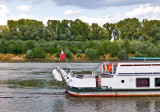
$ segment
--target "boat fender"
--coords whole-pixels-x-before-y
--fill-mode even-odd
[[[110,64],[108,64],[108,72],[111,72],[112,68],[112,65]]]

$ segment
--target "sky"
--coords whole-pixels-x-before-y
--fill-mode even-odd
[[[154,20],[152,19],[160,20],[160,0],[0,0],[0,25],[6,25],[8,20],[28,19],[34,19],[39,21],[43,21],[44,25],[49,20],[61,20],[66,19],[71,20],[80,19],[84,22],[91,24],[93,23],[97,23],[100,25],[102,25],[106,23],[115,23],[126,18],[138,18],[141,22],[143,19]]]

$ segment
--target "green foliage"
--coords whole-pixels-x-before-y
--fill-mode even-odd
[[[82,52],[83,51],[79,50],[77,52],[77,57],[82,57],[82,54],[81,56]]]
[[[137,57],[143,57],[143,55],[137,51],[134,56]]]
[[[104,44],[100,45],[97,49],[97,54],[100,55],[100,56],[105,54],[105,47],[102,45]]]
[[[0,53],[24,54],[31,50],[32,50],[33,54],[33,58],[44,58],[47,53],[53,54],[55,53],[58,58],[62,49],[60,48],[66,49],[65,51],[68,58],[72,58],[72,52],[74,55],[77,54],[77,57],[81,57],[81,53],[85,53],[88,58],[94,58],[99,56],[103,56],[105,54],[110,54],[111,57],[118,57],[122,60],[128,54],[132,54],[139,57],[139,56],[160,57],[160,20],[149,20],[145,19],[141,22],[136,18],[128,18],[115,23],[116,24],[110,23],[105,23],[102,27],[96,23],[94,23],[91,25],[80,20],[81,19],[71,20],[61,20],[63,21],[55,20],[48,20],[46,27],[41,21],[27,19],[13,20],[8,20],[7,25],[0,25]]]
[[[147,53],[149,57],[160,57],[160,45],[156,46],[154,46],[148,47],[147,51],[149,51]]]
[[[33,40],[27,40],[25,44],[25,47],[27,50],[32,49],[35,47],[36,42]]]
[[[121,49],[118,53],[118,58],[122,60],[126,57],[127,53],[126,49]]]
[[[74,46],[73,44],[69,46],[70,51],[74,54],[76,54],[79,48],[75,45]]]
[[[81,41],[92,40],[113,40],[111,39],[117,40],[121,39],[122,40],[146,40],[151,42],[155,44],[158,44],[160,40],[160,20],[150,20],[145,19],[141,22],[136,18],[129,18],[122,20],[114,24],[112,23],[106,23],[102,26],[100,26],[96,23],[92,23],[92,25],[88,25],[90,24],[84,22],[79,19],[74,20],[76,21],[70,20],[61,20],[63,21],[55,20],[48,20],[47,22],[47,26],[44,25],[41,21],[26,19],[21,19],[17,21],[13,20],[8,20],[7,25],[1,25],[0,28],[0,38],[6,39],[11,40],[9,39],[22,40],[34,40],[38,41],[43,40],[49,41],[58,40]]]
[[[98,55],[96,50],[95,49],[87,48],[85,51],[85,55],[89,58],[96,58]]]
[[[1,39],[0,42],[0,53],[7,53],[7,41],[6,41],[3,39]]]
[[[27,51],[26,54],[26,58],[28,59],[32,59],[33,57],[33,51],[31,49]]]
[[[66,58],[72,58],[72,53],[69,49],[65,49],[64,53],[65,53]]]
[[[115,40],[116,36],[116,31],[115,33],[116,29],[116,25],[111,23],[105,23],[103,26],[105,29],[107,33],[107,40],[111,40],[112,39],[112,35]]]
[[[123,20],[119,22],[118,22],[116,27],[118,28],[116,28],[117,34],[117,39],[127,39],[131,40],[135,39],[139,39],[139,38],[141,35],[141,29],[142,31],[141,26],[142,28],[141,24],[137,18],[128,18]]]
[[[39,47],[35,47],[33,50],[33,58],[45,58],[46,54],[46,52],[42,49]]]
[[[117,43],[115,42],[111,42],[110,49],[109,48],[110,52],[109,52],[111,57],[116,57],[117,56],[119,51],[119,47]]]

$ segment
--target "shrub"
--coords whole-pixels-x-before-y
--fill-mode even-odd
[[[103,45],[100,45],[97,49],[97,54],[100,55],[104,55],[105,53],[105,49]]]
[[[118,58],[122,60],[123,59],[126,57],[126,52],[127,54],[126,49],[121,49],[118,54]]]
[[[25,47],[27,50],[32,49],[35,47],[36,43],[34,40],[27,40],[25,43]]]
[[[89,58],[96,58],[97,56],[97,51],[95,49],[87,48],[85,51],[85,55]]]
[[[110,53],[111,46],[111,42],[104,40],[106,41],[103,41],[102,45],[103,45],[105,53]]]
[[[143,54],[138,52],[136,52],[134,56],[137,57],[147,57],[148,55],[147,54]]]
[[[69,49],[65,49],[64,53],[65,53],[66,58],[72,58],[72,53]]]
[[[37,47],[33,49],[33,57],[36,58],[45,58],[46,54],[47,53],[43,50],[39,48],[41,47]]]
[[[81,56],[82,52],[83,51],[79,50],[77,52],[77,57],[82,57],[82,54]]]
[[[118,44],[116,42],[112,42],[111,44],[110,51],[110,56],[113,57],[118,56],[119,48]]]
[[[77,53],[78,49],[78,47],[74,45],[71,45],[69,48],[72,53],[75,54]]]
[[[26,54],[26,58],[28,59],[32,59],[33,57],[33,51],[31,49],[27,51]]]

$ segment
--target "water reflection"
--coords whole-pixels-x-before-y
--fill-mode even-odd
[[[67,108],[65,111],[65,112],[69,111],[74,112],[73,110],[78,111],[97,112],[159,112],[160,110],[160,102],[159,97],[117,97],[119,98],[114,97],[110,98],[103,97],[99,97],[93,98],[95,97],[90,98],[86,97],[88,98],[80,97],[82,98],[72,97],[69,96],[65,98],[68,100],[68,103],[65,103]]]

